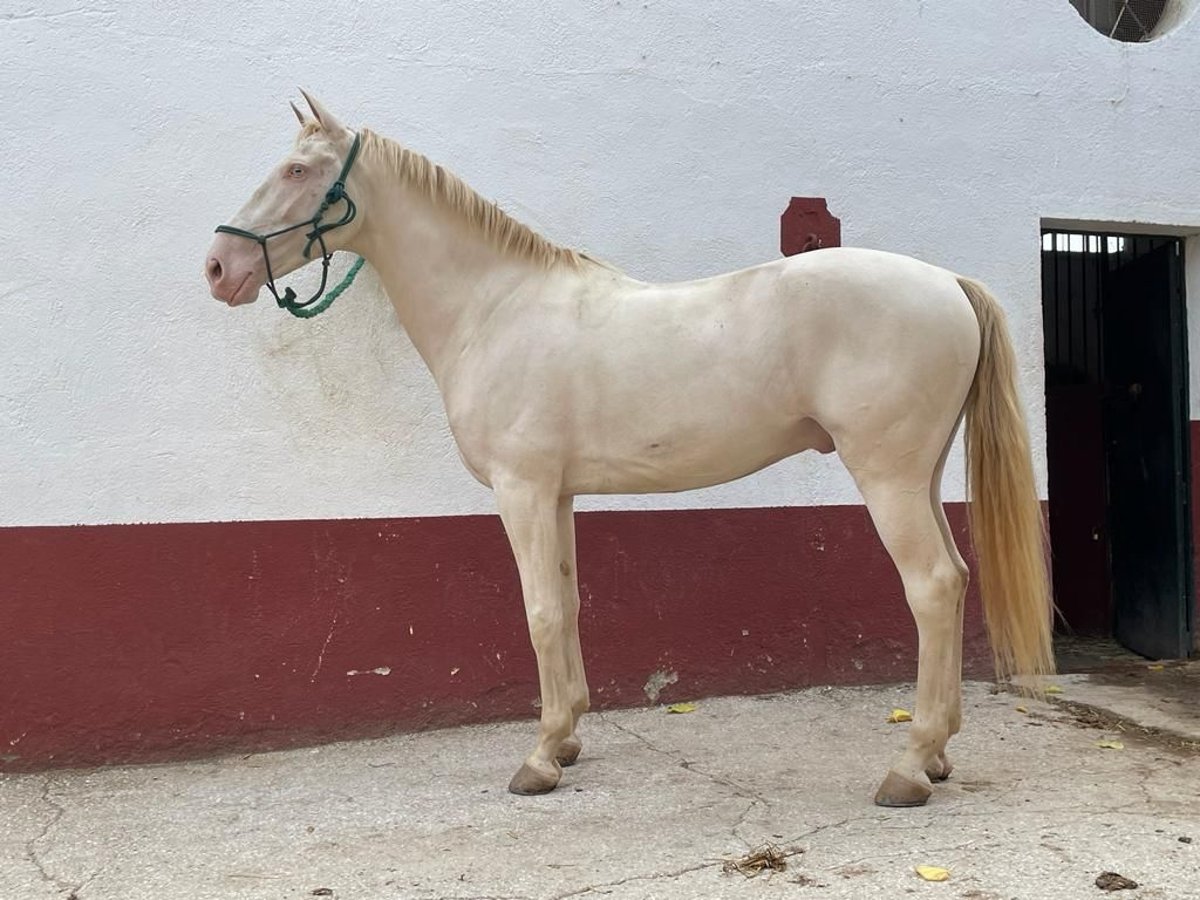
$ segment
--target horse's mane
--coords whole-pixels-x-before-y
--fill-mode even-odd
[[[453,173],[418,153],[364,128],[361,132],[363,154],[388,167],[398,177],[419,190],[433,202],[458,214],[482,235],[506,252],[548,267],[563,265],[577,268],[596,261],[586,254],[557,245],[507,214],[493,202],[483,198]]]

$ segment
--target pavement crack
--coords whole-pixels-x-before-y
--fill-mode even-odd
[[[730,832],[731,836],[740,841],[748,848],[752,845],[751,841],[741,835],[738,830],[745,825],[747,819],[750,813],[759,805],[759,801],[752,799],[748,799],[745,807],[741,812],[735,822],[731,827]]]
[[[648,749],[659,754],[671,757],[678,757],[679,754],[675,751],[665,750],[657,746],[647,738],[634,730],[608,718],[602,713],[596,714],[600,721],[635,739]]]
[[[787,846],[798,847],[800,842],[804,840],[830,830],[843,827],[851,823],[863,820],[869,818],[878,818],[874,816],[861,816],[857,817],[849,817],[823,825],[815,827],[787,841]]]
[[[859,822],[873,822],[878,828],[881,824],[881,816],[875,813],[867,813],[857,816],[851,816],[832,822],[817,826],[791,838],[784,842],[784,846],[790,848],[789,855],[804,852],[805,848],[801,848],[801,842],[821,834]],[[904,825],[905,830],[911,830],[912,826],[909,822]]]
[[[554,895],[547,900],[567,900],[571,898],[583,896],[592,893],[633,883],[677,878],[683,875],[721,865],[722,861],[710,861],[660,873],[655,873],[631,876],[613,881],[590,885],[564,893]]]
[[[698,775],[718,785],[731,788],[737,797],[748,802],[730,829],[730,835],[750,848],[754,842],[741,835],[738,830],[743,827],[750,814],[759,806],[769,810],[772,805],[768,799],[753,789],[736,781],[729,777],[706,771],[685,759],[679,765],[687,771]]]
[[[705,770],[682,756],[679,752],[660,748],[643,735],[619,723],[606,718],[601,713],[599,717],[604,723],[633,738],[651,751],[675,760],[680,767],[717,785],[732,789],[735,796],[748,802],[746,806],[740,813],[730,829],[731,836],[749,847],[752,843],[737,832],[744,825],[751,812],[758,807],[771,808],[771,802],[757,791],[726,776]]]
[[[52,797],[51,791],[53,784],[53,777],[46,775],[39,800],[52,809],[52,815],[37,835],[30,838],[25,844],[26,856],[36,869],[43,881],[54,886],[61,892],[68,892],[72,897],[96,876],[98,872],[89,877],[85,882],[79,883],[65,880],[49,872],[39,854],[38,843],[45,840],[66,814],[66,808]]]
[[[730,777],[706,771],[700,768],[696,764],[685,759],[680,762],[680,766],[688,771],[699,775],[717,784],[732,788],[738,796],[769,808],[772,804],[766,798],[753,789],[737,782]]]

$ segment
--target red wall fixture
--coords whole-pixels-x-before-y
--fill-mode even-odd
[[[780,227],[780,248],[783,255],[788,256],[813,250],[841,245],[841,221],[829,212],[826,199],[822,197],[792,197],[781,217]]]

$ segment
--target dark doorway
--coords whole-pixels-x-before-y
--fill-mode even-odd
[[[1043,234],[1042,264],[1050,523],[1055,593],[1063,632],[1112,638],[1150,659],[1188,656],[1193,622],[1189,472],[1186,335],[1182,241],[1172,237],[1053,232]]]

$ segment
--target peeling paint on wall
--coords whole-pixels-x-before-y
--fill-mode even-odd
[[[652,703],[657,703],[661,693],[667,686],[678,682],[679,678],[677,671],[658,670],[652,673],[644,686],[643,690],[648,700]]]
[[[374,675],[383,676],[387,676],[391,674],[391,667],[383,666],[368,670],[357,670],[353,669],[346,672],[346,676]]]

